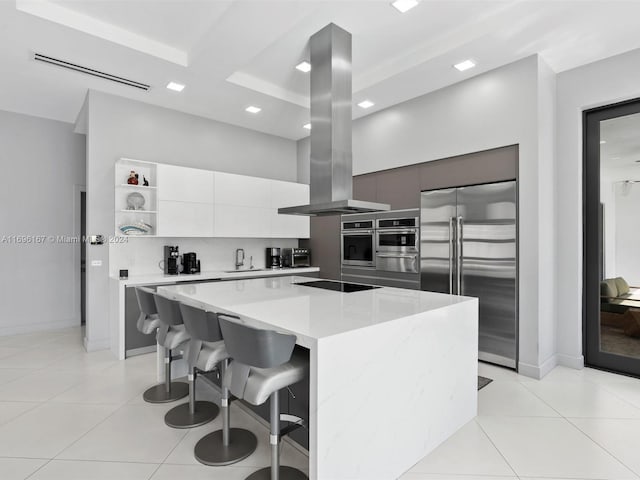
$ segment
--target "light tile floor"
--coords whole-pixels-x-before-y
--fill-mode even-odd
[[[155,381],[155,355],[145,355],[118,362],[107,352],[84,353],[80,329],[70,329],[0,338],[0,480],[161,480],[165,479],[242,480],[256,469],[270,463],[266,428],[238,408],[232,410],[233,424],[254,430],[259,440],[258,450],[248,459],[229,467],[208,467],[198,464],[192,454],[194,444],[206,433],[220,428],[220,420],[192,430],[173,430],[164,425],[163,414],[174,405],[151,405],[140,401],[140,394]],[[495,380],[479,392],[479,415],[404,475],[401,480],[489,480],[640,479],[640,380],[589,369],[579,371],[558,367],[540,382],[494,366],[479,364],[480,374]],[[283,444],[282,462],[307,470],[307,458],[288,444]]]

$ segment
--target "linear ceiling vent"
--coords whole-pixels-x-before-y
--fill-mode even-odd
[[[34,60],[54,65],[79,72],[132,87],[147,91],[150,89],[150,85],[145,84],[97,70],[86,67],[62,60],[47,56],[38,53],[34,53]]]

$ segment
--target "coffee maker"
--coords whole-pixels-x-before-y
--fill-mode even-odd
[[[168,275],[175,275],[179,274],[179,250],[178,246],[164,246],[164,273]]]
[[[183,264],[183,272],[181,273],[187,274],[191,274],[200,273],[200,260],[197,260],[195,252],[191,252],[183,254],[182,262]]]
[[[281,267],[281,249],[274,247],[266,248],[266,260],[265,264],[266,268],[270,268],[275,269]]]

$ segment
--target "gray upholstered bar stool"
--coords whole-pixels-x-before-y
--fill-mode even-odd
[[[225,357],[220,365],[221,377],[223,379],[221,393],[222,429],[213,432],[205,436],[196,443],[194,450],[194,454],[197,460],[205,465],[218,466],[229,465],[240,461],[252,454],[257,446],[257,437],[249,430],[230,427],[230,406],[231,396],[229,390],[224,383],[225,374],[229,364],[229,356],[225,345]],[[219,319],[225,315],[207,311],[207,327],[212,330],[211,336],[218,335],[222,338],[222,334],[220,330]],[[185,312],[185,305],[183,305],[183,315]]]
[[[148,335],[156,332],[161,325],[153,296],[154,292],[150,289],[143,287],[136,287],[135,291],[140,312],[141,312],[136,324],[137,330],[144,334]]]
[[[189,386],[185,382],[171,382],[171,364],[174,359],[182,358],[182,355],[173,356],[173,350],[187,343],[190,338],[184,327],[180,310],[178,304],[172,300],[154,293],[153,296],[161,325],[158,329],[157,338],[158,345],[164,347],[165,353],[164,364],[165,362],[165,382],[154,386],[146,390],[143,394],[144,400],[150,403],[165,403],[177,400],[186,397],[189,392]]]
[[[213,420],[219,414],[219,407],[212,402],[196,400],[196,381],[198,373],[204,373],[216,370],[220,362],[228,358],[216,315],[205,310],[174,301],[179,307],[186,330],[191,339],[189,345],[187,359],[189,370],[188,378],[189,388],[189,402],[179,405],[168,411],[165,417],[165,423],[169,426],[175,428],[190,428],[205,424]]]
[[[220,325],[227,350],[232,359],[224,377],[224,383],[230,390],[232,394],[254,405],[261,405],[270,399],[270,430],[271,466],[259,470],[251,474],[246,480],[305,480],[309,478],[302,472],[294,468],[280,465],[280,441],[282,436],[290,432],[292,428],[280,429],[279,391],[302,380],[308,375],[309,365],[305,356],[294,351],[296,336],[268,330],[261,330],[220,318]],[[291,416],[286,415],[287,422],[291,420]],[[293,426],[302,426],[301,420],[300,422]]]

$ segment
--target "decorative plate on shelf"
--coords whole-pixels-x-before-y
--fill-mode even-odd
[[[153,227],[152,225],[140,221],[138,222],[121,224],[119,227],[120,231],[125,235],[145,235],[150,234]]]
[[[133,192],[128,195],[126,200],[127,202],[127,209],[134,210],[142,210],[145,203],[145,199],[143,195],[137,192]]]

